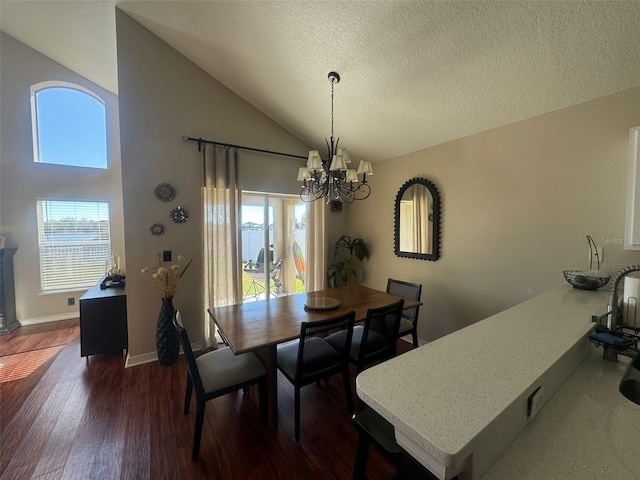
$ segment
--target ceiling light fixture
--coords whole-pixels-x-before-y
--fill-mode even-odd
[[[303,182],[300,194],[300,198],[304,201],[311,202],[325,197],[326,204],[333,200],[341,200],[347,203],[351,203],[355,200],[364,200],[371,194],[371,189],[367,181],[367,175],[373,175],[370,161],[361,160],[357,170],[348,167],[351,161],[346,148],[338,148],[339,138],[334,138],[334,85],[340,81],[340,75],[335,72],[330,72],[328,76],[331,86],[331,135],[330,140],[325,138],[328,152],[327,159],[321,159],[318,149],[309,152],[307,166],[299,168],[297,180]],[[360,182],[358,175],[363,175]]]

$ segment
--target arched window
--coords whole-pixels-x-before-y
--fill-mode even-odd
[[[61,165],[107,169],[107,162],[106,110],[104,101],[92,92],[81,86],[65,82],[42,82],[31,87],[31,102],[34,160],[36,162]]]

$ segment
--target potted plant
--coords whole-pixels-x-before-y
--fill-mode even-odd
[[[369,256],[369,251],[365,241],[361,238],[355,238],[353,239],[349,236],[343,235],[336,241],[334,249],[334,257],[340,261],[329,266],[327,274],[328,274],[329,285],[331,288],[335,287],[339,284],[351,284],[356,276],[354,257],[360,262]],[[345,251],[349,252],[348,258],[343,258]]]

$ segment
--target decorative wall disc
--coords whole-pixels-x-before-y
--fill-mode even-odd
[[[160,183],[155,189],[155,194],[158,199],[165,202],[169,202],[175,198],[176,194],[174,187],[167,183]]]
[[[180,206],[177,207],[171,211],[170,216],[171,220],[176,223],[183,223],[187,221],[189,217],[188,218],[188,213]]]
[[[163,224],[158,223],[154,223],[150,228],[150,231],[152,235],[157,236],[163,235],[165,232],[165,228]]]

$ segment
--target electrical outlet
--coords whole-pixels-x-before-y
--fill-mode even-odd
[[[600,246],[598,249],[597,255],[595,249],[592,253],[591,249],[588,254],[589,260],[591,262],[595,265],[594,268],[597,268],[598,262],[599,261],[601,265],[603,261],[603,253],[604,247]]]
[[[171,250],[167,250],[163,251],[163,261],[168,262],[170,262],[172,259],[172,254]]]
[[[67,300],[67,302],[68,306],[72,306],[75,305],[75,298],[73,297],[69,297]]]
[[[542,386],[540,386],[528,397],[528,401],[527,414],[530,419],[533,419],[542,407],[544,399],[544,392]]]

